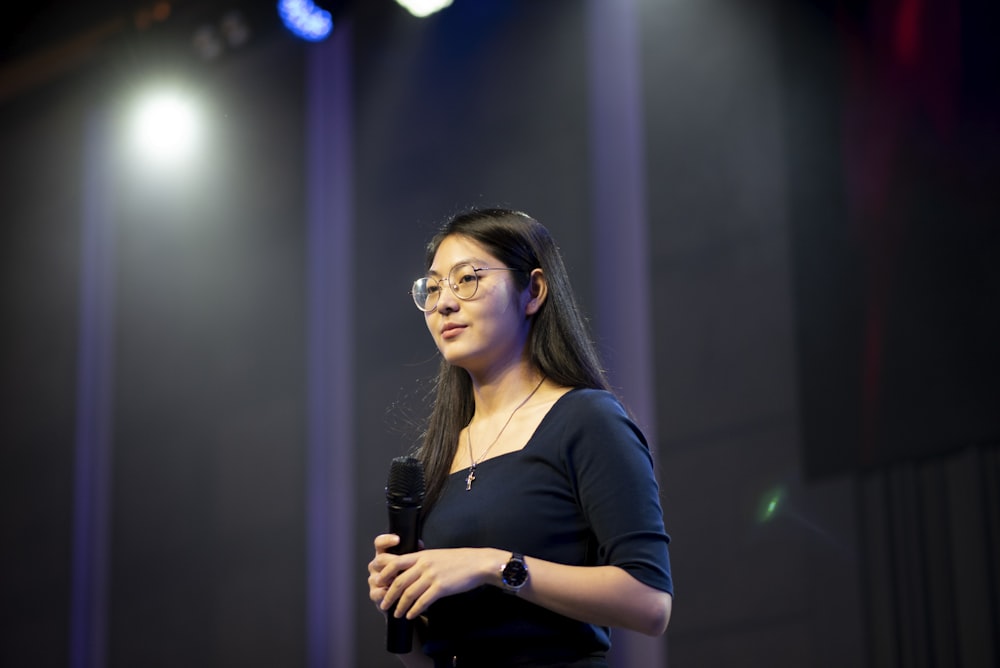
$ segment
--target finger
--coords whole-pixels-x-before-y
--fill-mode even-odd
[[[380,577],[378,573],[372,573],[368,579],[369,589],[372,590],[382,589],[383,590],[387,589],[388,585],[382,583]]]
[[[387,589],[383,587],[371,587],[370,590],[370,599],[377,607],[381,607],[381,604],[385,596]]]
[[[390,587],[399,576],[409,565],[402,562],[399,558],[392,555],[382,555],[376,561],[375,571],[374,575],[378,586],[386,587]]]
[[[370,574],[374,574],[376,575],[385,569],[387,565],[391,564],[392,560],[396,558],[396,556],[389,553],[385,553],[384,552],[376,555],[368,564],[368,570]]]
[[[383,585],[388,586],[403,573],[412,568],[418,561],[421,555],[417,552],[400,555],[395,555],[387,553],[376,558],[380,578]],[[403,584],[404,586],[410,582],[406,580]]]
[[[379,534],[373,541],[376,553],[384,552],[390,548],[398,545],[400,541],[400,537],[395,534]]]
[[[394,616],[398,618],[406,617],[410,619],[416,616],[413,606],[424,594],[427,588],[431,586],[432,579],[428,577],[422,577],[417,579],[403,590],[395,604],[395,608],[393,612]]]
[[[376,555],[374,559],[370,563],[372,568],[383,575],[386,579],[385,584],[399,573],[411,567],[419,554],[415,552],[404,555],[397,555],[387,552],[383,552]]]
[[[439,578],[433,577],[428,572],[417,585],[409,588],[406,594],[413,594],[413,603],[406,606],[406,617],[411,620],[420,616],[436,601],[444,596],[455,592],[443,584]]]
[[[397,579],[383,587],[385,592],[379,605],[380,609],[385,611],[392,607],[396,603],[398,598],[403,590],[399,585]]]
[[[401,567],[402,559],[396,559],[379,574],[378,579],[380,583],[388,589],[381,605],[382,610],[387,610],[395,604],[399,604],[399,599],[416,580],[419,576],[419,568],[409,568],[413,561],[405,567]]]

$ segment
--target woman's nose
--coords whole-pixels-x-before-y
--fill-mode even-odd
[[[453,289],[449,286],[442,286],[443,289],[439,292],[439,300],[437,306],[437,310],[442,313],[449,313],[455,311],[459,306],[459,301],[455,294]]]

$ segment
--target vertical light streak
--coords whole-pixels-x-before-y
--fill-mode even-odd
[[[354,665],[354,584],[359,577],[353,563],[354,524],[352,351],[353,345],[349,314],[353,307],[353,148],[352,141],[351,26],[345,20],[330,40],[319,45],[308,56],[307,150],[308,186],[307,196],[309,277],[308,368],[309,396],[307,474],[307,668]]]
[[[70,668],[101,668],[107,664],[108,579],[110,517],[113,387],[114,237],[111,201],[111,173],[109,155],[109,124],[104,113],[94,111],[86,121],[82,196],[77,392],[77,412],[76,417],[70,625]]]
[[[588,0],[588,72],[591,155],[591,176],[593,245],[599,266],[611,269],[598,273],[594,292],[596,305],[595,329],[614,385],[619,387],[647,437],[655,460],[656,433],[652,333],[649,291],[648,224],[638,9],[637,0]],[[650,638],[631,632],[616,629],[611,661],[624,667],[666,666],[665,642],[660,638]]]

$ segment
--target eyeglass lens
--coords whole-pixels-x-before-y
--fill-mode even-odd
[[[429,311],[434,309],[438,303],[443,282],[447,283],[458,298],[465,300],[472,298],[478,289],[478,277],[475,269],[471,264],[463,263],[452,268],[446,280],[441,281],[432,277],[423,277],[414,282],[412,293],[414,301],[418,308],[423,311]]]

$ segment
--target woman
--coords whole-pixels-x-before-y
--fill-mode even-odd
[[[414,282],[413,297],[442,356],[435,401],[418,455],[427,479],[421,551],[396,556],[387,551],[399,542],[395,534],[378,535],[369,569],[370,598],[381,611],[414,620],[421,649],[400,657],[407,666],[606,666],[610,626],[623,627],[651,635],[663,634],[671,615],[672,589],[666,536],[650,454],[645,439],[612,394],[582,320],[558,249],[544,226],[525,214],[502,209],[483,209],[461,214],[447,223],[428,245],[426,276]]]

